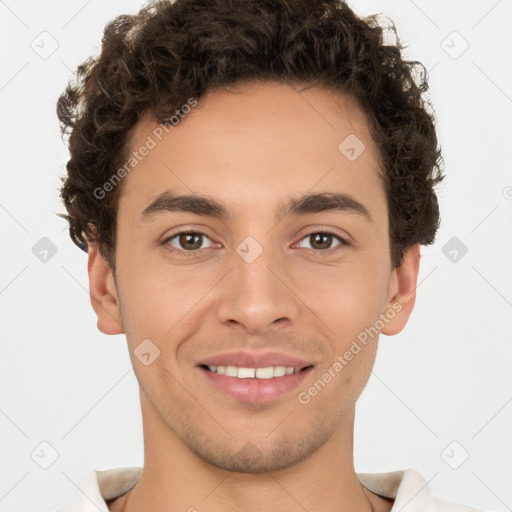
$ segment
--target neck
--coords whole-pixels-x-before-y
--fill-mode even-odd
[[[311,456],[289,467],[271,472],[255,473],[231,472],[214,466],[198,457],[171,431],[156,412],[142,392],[141,403],[143,415],[145,462],[140,479],[130,492],[110,506],[110,511],[135,512],[140,510],[166,512],[178,510],[194,512],[224,512],[232,510],[244,510],[252,512],[268,512],[270,503],[274,510],[285,512],[301,512],[308,510],[327,512],[353,511],[370,512],[385,510],[381,499],[364,488],[359,481],[353,465],[353,441],[354,409],[347,411],[337,431]]]

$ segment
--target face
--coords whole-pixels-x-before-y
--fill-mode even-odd
[[[344,428],[369,377],[374,360],[379,330],[391,335],[403,328],[411,309],[417,268],[407,254],[400,269],[391,268],[387,204],[378,154],[363,113],[349,97],[321,89],[300,91],[288,85],[270,83],[241,86],[239,93],[211,91],[173,128],[162,134],[153,118],[146,116],[137,125],[130,142],[133,151],[147,144],[148,136],[156,143],[126,177],[118,208],[117,229],[115,299],[97,308],[100,330],[113,334],[112,318],[117,316],[129,343],[130,355],[146,406],[142,411],[164,422],[169,432],[204,461],[232,471],[272,471],[306,459]]]

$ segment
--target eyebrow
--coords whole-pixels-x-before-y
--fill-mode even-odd
[[[341,193],[317,193],[315,194],[306,194],[297,198],[290,198],[279,206],[275,220],[278,222],[287,216],[298,215],[328,211],[340,211],[365,217],[370,222],[374,222],[367,208],[349,194]],[[209,197],[195,194],[178,195],[167,190],[158,196],[142,211],[141,222],[149,222],[156,215],[167,212],[187,212],[202,216],[209,216],[220,219],[227,220],[231,217],[229,210],[223,203]]]
[[[345,193],[318,193],[316,194],[306,194],[297,198],[290,198],[287,203],[281,206],[275,221],[280,220],[286,216],[295,215],[302,215],[310,213],[317,213],[327,211],[339,211],[359,215],[365,218],[372,223],[372,219],[368,209],[365,206],[350,195]]]
[[[141,215],[141,220],[144,222],[151,220],[155,215],[166,212],[186,212],[193,213],[197,215],[208,216],[224,219],[229,219],[229,214],[227,208],[221,203],[208,197],[193,194],[181,195],[176,195],[169,191],[166,191],[158,196],[144,209]]]

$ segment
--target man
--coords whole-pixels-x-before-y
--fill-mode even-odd
[[[471,511],[430,496],[422,477],[412,469],[376,474],[356,474],[352,458],[355,405],[370,376],[380,333],[392,335],[402,331],[414,307],[421,244],[432,244],[440,221],[435,186],[443,178],[433,119],[421,94],[428,88],[424,76],[418,84],[413,78],[420,64],[402,60],[400,47],[386,44],[376,18],[360,19],[339,0],[180,0],[153,3],[134,16],[121,16],[106,26],[101,54],[78,68],[78,82],[71,84],[58,101],[58,115],[69,136],[70,157],[62,192],[73,241],[88,251],[90,295],[101,333],[126,335],[131,359],[140,388],[145,454],[144,467],[93,471],[82,485],[82,493],[64,511],[90,510],[92,501],[100,511],[230,511]]]

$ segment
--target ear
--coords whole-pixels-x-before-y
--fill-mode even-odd
[[[90,297],[93,308],[97,316],[97,326],[99,330],[105,334],[120,334],[124,333],[116,287],[112,271],[104,259],[95,243],[88,242],[88,266]]]
[[[387,335],[395,335],[402,331],[406,324],[412,312],[415,303],[416,295],[417,280],[420,262],[420,245],[416,244],[408,248],[404,255],[401,265],[393,270],[390,278],[388,298],[384,314],[388,320],[381,332]]]

